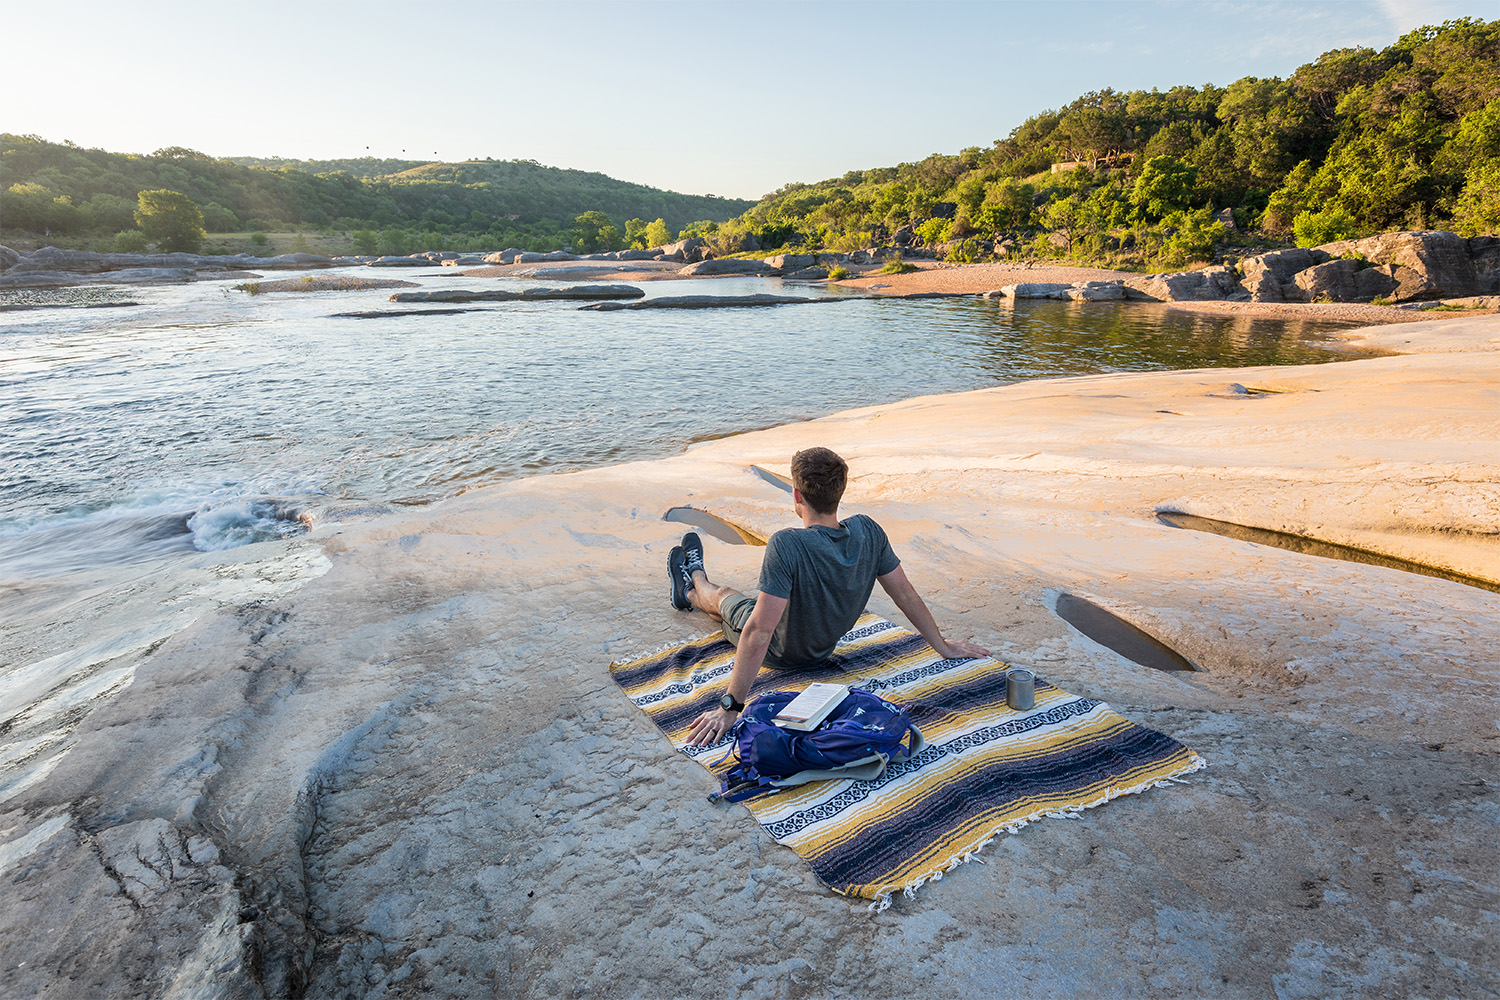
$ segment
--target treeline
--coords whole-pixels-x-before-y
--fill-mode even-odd
[[[789,244],[845,249],[887,242],[910,226],[916,239],[959,261],[1005,252],[1160,264],[1202,259],[1226,238],[1225,208],[1239,232],[1312,243],[1396,228],[1451,228],[1466,235],[1500,231],[1500,22],[1463,19],[1413,31],[1382,51],[1363,48],[1331,50],[1285,79],[1244,78],[1227,86],[1087,94],[1061,109],[1035,115],[993,145],[778,190],[720,231],[746,233],[768,248]]]
[[[0,226],[38,233],[116,233],[135,229],[140,191],[177,191],[197,204],[208,232],[315,230],[347,232],[357,230],[408,234],[410,242],[532,247],[548,250],[575,240],[579,215],[602,211],[620,230],[626,222],[659,219],[673,231],[725,221],[752,206],[750,201],[680,194],[613,179],[602,174],[544,166],[533,161],[474,161],[453,165],[370,159],[347,161],[263,161],[267,166],[214,158],[188,148],[170,147],[148,155],[123,154],[47,141],[37,136],[0,134]],[[336,164],[342,169],[315,172],[303,168]],[[395,173],[377,174],[390,166]]]

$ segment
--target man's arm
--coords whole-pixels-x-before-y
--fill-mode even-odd
[[[762,593],[757,597],[755,606],[741,634],[727,691],[738,702],[745,702],[756,677],[762,665],[772,637],[790,600]],[[721,738],[735,722],[739,713],[716,708],[702,714],[693,722],[686,745],[693,746],[715,742]]]
[[[898,565],[895,570],[877,578],[882,587],[909,621],[942,657],[949,659],[974,658],[989,655],[989,650],[972,643],[946,640],[942,635],[923,600],[908,579],[902,567]]]

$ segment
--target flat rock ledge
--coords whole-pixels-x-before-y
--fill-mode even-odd
[[[159,253],[121,254],[59,249],[48,246],[24,255],[7,247],[0,247],[0,289],[64,287],[74,285],[123,283],[130,284],[173,283],[269,270],[300,270],[346,266],[363,261],[350,258],[333,258],[304,252],[265,257],[246,255],[203,255],[187,253]]]
[[[1078,301],[1119,301],[1127,298],[1126,281],[1090,281],[1071,283],[1057,283],[1037,282],[1012,284],[983,294],[984,298],[1043,299],[1062,299]]]
[[[580,285],[562,288],[537,287],[518,290],[491,290],[487,291],[449,290],[395,293],[389,297],[389,301],[407,303],[436,302],[456,303],[555,300],[615,300],[643,298],[645,293],[639,287],[623,284],[604,284],[600,285]]]
[[[757,307],[799,304],[819,304],[873,298],[877,296],[848,296],[808,297],[756,294],[743,296],[721,296],[699,295],[654,298],[633,302],[602,302],[579,307],[584,310],[607,311],[627,309],[701,309],[743,307]]]

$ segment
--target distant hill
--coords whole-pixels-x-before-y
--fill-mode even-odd
[[[362,179],[383,177],[426,164],[431,161],[366,157],[329,160],[303,160],[274,157],[235,156],[222,158],[230,162],[272,170],[293,169],[312,174],[343,172]]]
[[[0,220],[6,228],[30,231],[112,233],[132,228],[137,193],[162,187],[187,194],[203,209],[209,232],[300,229],[402,229],[418,234],[467,234],[470,243],[557,246],[569,240],[575,218],[589,211],[603,212],[623,231],[628,220],[662,220],[674,232],[695,222],[723,222],[753,207],[752,201],[682,194],[617,180],[603,174],[545,166],[532,161],[474,161],[452,164],[369,158],[321,161],[256,158],[219,159],[184,147],[163,148],[149,155],[125,154],[50,142],[38,136],[0,134]]]

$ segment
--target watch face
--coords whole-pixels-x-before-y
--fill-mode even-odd
[[[721,708],[727,711],[736,711],[739,707],[732,695],[726,693],[721,697],[720,702]]]

